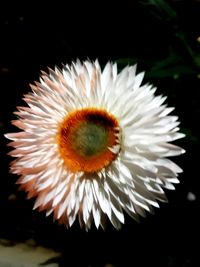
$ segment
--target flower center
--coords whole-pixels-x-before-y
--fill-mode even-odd
[[[73,144],[74,148],[80,155],[88,157],[91,156],[96,155],[106,149],[107,142],[108,138],[108,134],[104,127],[95,124],[90,122],[85,122],[87,123],[82,123],[74,133],[73,140]]]
[[[73,172],[83,171],[86,172],[96,172],[100,170],[110,164],[117,156],[119,152],[120,148],[120,130],[118,121],[115,117],[104,110],[93,108],[85,108],[69,113],[60,126],[58,136],[58,140],[59,150],[62,157],[68,169]]]

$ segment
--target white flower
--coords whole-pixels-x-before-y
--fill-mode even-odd
[[[28,106],[16,108],[18,119],[11,122],[22,131],[15,133],[10,133],[5,136],[13,141],[9,144],[15,149],[10,152],[10,155],[17,158],[11,164],[10,168],[12,173],[20,175],[18,182],[24,190],[28,192],[28,197],[36,197],[35,208],[46,210],[47,215],[54,213],[54,218],[70,227],[78,216],[80,223],[86,230],[90,228],[93,219],[97,229],[100,225],[105,228],[105,219],[107,216],[115,228],[119,229],[124,220],[124,211],[136,220],[138,215],[145,216],[145,211],[153,212],[153,207],[159,207],[158,200],[167,201],[163,188],[174,189],[173,184],[179,183],[177,177],[182,170],[167,157],[178,155],[185,151],[181,148],[169,143],[184,136],[184,134],[178,132],[178,117],[168,114],[175,108],[168,108],[164,103],[166,97],[153,95],[157,89],[147,84],[141,86],[144,73],[136,74],[136,66],[128,66],[117,74],[117,64],[108,63],[102,72],[98,61],[93,62],[87,61],[82,63],[78,61],[70,66],[66,65],[63,69],[49,70],[49,74],[42,72],[40,81],[31,86],[32,92],[25,95],[24,99]]]

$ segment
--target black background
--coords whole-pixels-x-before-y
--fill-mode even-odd
[[[0,155],[0,238],[5,238],[15,242],[24,242],[29,239],[34,239],[38,245],[50,247],[62,252],[62,257],[55,259],[62,266],[104,266],[109,263],[118,266],[199,266],[200,213],[199,152],[200,99],[199,44],[197,39],[200,35],[200,1],[168,1],[170,7],[175,13],[168,14],[166,10],[158,9],[158,3],[163,1],[121,1],[117,3],[113,1],[107,2],[100,1],[86,2],[64,2],[44,3],[31,2],[24,4],[8,1],[1,4],[0,15],[0,126],[1,133]],[[165,191],[169,200],[168,204],[161,204],[161,209],[155,209],[155,215],[149,215],[138,224],[126,216],[126,222],[120,231],[115,230],[109,222],[105,231],[93,229],[87,233],[81,230],[77,222],[70,230],[60,226],[49,217],[45,219],[45,214],[32,211],[34,200],[26,200],[25,193],[18,191],[18,186],[14,184],[18,177],[9,174],[9,163],[11,159],[5,154],[8,152],[7,141],[2,134],[15,130],[10,124],[10,120],[14,118],[12,113],[17,105],[23,105],[22,97],[29,89],[28,84],[38,79],[40,71],[56,65],[61,67],[63,63],[68,63],[79,58],[83,60],[88,58],[92,60],[98,58],[102,66],[109,60],[118,62],[121,69],[128,63],[138,63],[138,70],[147,70],[145,81],[149,81],[159,88],[157,93],[167,95],[169,106],[176,106],[175,114],[179,116],[181,123],[181,130],[187,134],[185,139],[175,142],[186,149],[187,153],[174,159],[185,171],[180,176],[180,183],[175,191]],[[190,191],[197,197],[194,201],[190,201],[187,197]],[[172,53],[172,62],[167,63],[168,55]]]

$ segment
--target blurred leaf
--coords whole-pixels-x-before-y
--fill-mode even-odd
[[[174,19],[178,16],[177,15],[173,8],[164,0],[141,0],[139,1],[142,5],[147,6],[148,10],[149,8],[151,9],[150,12],[151,13],[158,19],[163,19],[163,16],[168,19]]]
[[[183,56],[181,57],[184,57],[184,59],[190,62],[195,65],[196,65],[195,59],[193,51],[187,41],[187,39],[184,32],[182,31],[176,31],[175,36],[177,40],[176,41],[177,44],[179,48],[178,51],[179,49],[179,54]]]
[[[173,65],[176,65],[178,61],[179,63],[181,60],[180,56],[177,54],[173,52],[171,52],[165,59],[155,62],[154,67],[153,66],[152,71],[160,69],[163,69]]]
[[[155,78],[154,77],[164,78],[169,77],[179,78],[177,77],[180,75],[188,75],[195,74],[196,72],[191,66],[185,63],[181,57],[177,54],[173,52],[171,53],[170,53],[168,57],[163,60],[162,60],[155,62],[153,67],[148,71],[147,76]]]
[[[190,75],[195,74],[195,71],[191,69],[191,68],[186,65],[178,65],[176,66],[158,70],[151,70],[147,72],[147,77],[156,78],[161,78],[174,77],[174,79],[178,78],[181,75]]]
[[[190,54],[191,57],[193,57],[193,52],[189,45],[188,44],[188,43],[185,36],[184,32],[180,31],[177,31],[179,32],[175,32],[177,33],[175,34],[177,38],[181,41],[183,45],[187,50],[188,54]]]

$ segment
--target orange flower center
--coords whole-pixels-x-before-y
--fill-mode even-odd
[[[116,118],[112,115],[107,112],[107,111],[95,108],[86,108],[77,110],[68,114],[60,126],[58,137],[59,150],[62,157],[68,169],[73,172],[77,172],[82,171],[91,173],[92,172],[96,172],[109,165],[117,156],[120,149],[120,131],[119,124]]]

